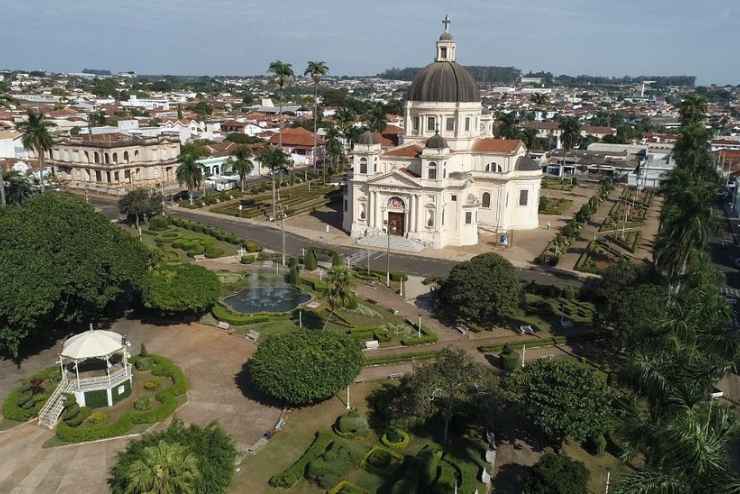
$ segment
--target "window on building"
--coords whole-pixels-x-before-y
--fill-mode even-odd
[[[363,174],[367,174],[368,168],[367,158],[361,158],[360,163],[360,173]]]
[[[100,161],[99,155],[98,152],[94,152],[94,163],[99,163]]]
[[[116,152],[114,152],[112,156],[113,156],[113,161],[114,163],[118,163],[118,156]]]
[[[110,164],[110,155],[107,153],[105,153],[104,156],[105,164]]]
[[[102,180],[101,172],[100,170],[96,170],[95,173],[96,178],[96,182],[101,182]]]
[[[131,177],[130,170],[125,170],[124,175],[124,176],[126,180],[130,180],[130,175]]]
[[[427,209],[426,212],[426,224],[427,228],[433,228],[434,226],[434,210],[432,209]]]
[[[360,205],[360,218],[361,220],[365,220],[366,218],[366,204],[362,203]]]
[[[472,212],[466,212],[465,215],[465,223],[467,224],[471,224],[472,222]]]
[[[445,209],[442,209],[441,218],[441,225],[444,226],[445,224]]]
[[[432,131],[436,130],[436,126],[435,117],[432,116],[427,118],[427,129],[428,131]]]
[[[115,182],[119,182],[120,178],[119,173],[117,170],[114,174],[114,178]]]
[[[413,131],[416,135],[417,134],[419,133],[420,123],[420,118],[419,116],[415,116],[413,119]]]
[[[428,178],[431,180],[436,180],[437,178],[437,164],[434,162],[430,162],[428,166]]]
[[[455,125],[455,119],[450,117],[446,119],[446,130],[450,132],[454,131]]]
[[[452,202],[456,202],[457,200],[457,196],[453,194],[454,195],[451,195],[450,199]]]
[[[527,206],[528,202],[528,190],[520,190],[519,201],[519,205],[522,206]]]
[[[447,47],[441,47],[440,50],[440,55],[442,59],[446,59],[447,57]]]
[[[482,197],[482,207],[486,208],[490,208],[491,198],[491,197],[490,193],[486,192],[485,192]]]
[[[470,117],[466,117],[465,120],[465,131],[470,131],[470,125],[471,121]]]
[[[124,151],[124,161],[128,163],[129,161],[129,155],[128,151]]]
[[[348,202],[346,198],[344,201],[344,212],[347,212],[348,210]]]

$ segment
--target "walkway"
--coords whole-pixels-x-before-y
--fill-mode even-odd
[[[610,194],[607,200],[602,203],[599,208],[582,230],[578,239],[569,248],[565,254],[561,256],[557,266],[559,268],[569,270],[575,270],[575,266],[582,253],[586,251],[595,234],[597,233],[601,225],[607,217],[614,203],[618,201],[622,191],[621,187],[616,187]]]

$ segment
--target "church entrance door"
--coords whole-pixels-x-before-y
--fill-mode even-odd
[[[399,236],[403,236],[405,232],[405,213],[388,212],[388,222],[390,234]]]

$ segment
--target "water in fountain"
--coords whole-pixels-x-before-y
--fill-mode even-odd
[[[237,312],[246,313],[275,312],[287,312],[310,300],[310,295],[303,292],[296,287],[285,282],[281,278],[261,273],[250,273],[248,280],[249,284],[246,288],[224,299],[224,303]]]

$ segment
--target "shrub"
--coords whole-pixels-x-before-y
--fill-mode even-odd
[[[235,312],[220,304],[216,304],[212,309],[212,315],[217,319],[233,325],[240,326],[248,324],[254,324],[269,321],[271,316],[264,314],[246,314]]]
[[[345,262],[343,257],[339,254],[337,252],[333,252],[331,260],[332,262],[332,267],[343,267],[345,266]]]
[[[355,409],[345,415],[339,418],[336,424],[336,429],[339,434],[349,437],[368,435],[369,427],[367,417],[359,413]]]
[[[270,478],[269,484],[274,487],[291,488],[300,480],[304,477],[306,466],[325,451],[327,447],[331,444],[333,437],[331,433],[327,432],[316,433],[314,440],[299,459],[284,471]]]
[[[84,422],[84,425],[99,425],[105,423],[108,419],[108,414],[102,411],[95,411],[90,414]]]
[[[217,300],[220,290],[220,282],[216,274],[200,266],[185,264],[160,266],[146,274],[141,289],[143,302],[146,307],[167,313],[188,312],[200,313],[210,308]]]
[[[148,354],[147,348],[146,347],[144,343],[143,342],[140,346],[140,349],[139,356],[144,357],[146,357]]]
[[[255,260],[253,256],[245,256],[247,255],[240,257],[240,263],[243,264],[250,264],[254,262]]]
[[[263,250],[261,246],[257,243],[251,240],[247,240],[243,242],[244,249],[245,248],[249,253],[260,252]]]
[[[93,413],[91,409],[87,407],[80,407],[77,414],[67,419],[64,419],[63,422],[66,426],[73,427],[78,427],[89,418],[92,413]]]
[[[149,380],[144,383],[144,389],[151,391],[157,390],[160,386],[160,385],[159,381],[155,380]]]
[[[312,332],[304,330],[287,334],[269,336],[258,348],[252,359],[248,363],[249,374],[253,383],[263,392],[273,398],[291,405],[301,405],[325,400],[351,383],[362,367],[363,355],[358,345],[351,337],[326,331]]]
[[[151,359],[144,357],[139,356],[134,359],[134,365],[138,371],[147,371],[151,369],[152,363]]]
[[[428,446],[426,446],[419,452],[418,457],[422,466],[421,473],[422,471],[422,480],[425,485],[432,486],[437,479],[439,471],[440,462],[442,457],[443,451],[439,449]]]
[[[3,417],[16,421],[26,421],[38,415],[38,413],[61,378],[59,368],[55,366],[38,372],[25,380],[8,394],[3,403]]]
[[[607,440],[604,434],[599,434],[594,437],[590,438],[587,444],[587,449],[594,455],[602,456],[605,452],[607,447]]]
[[[503,369],[509,371],[513,371],[521,366],[521,357],[519,353],[512,352],[509,347],[509,353],[501,353],[500,358],[501,364]]]
[[[149,220],[149,230],[159,231],[167,229],[170,225],[169,217],[165,216],[157,215],[159,216],[155,216]]]
[[[142,411],[150,410],[152,406],[152,402],[151,397],[145,396],[136,400],[135,400],[133,405],[135,410]]]
[[[416,334],[412,336],[406,336],[401,339],[401,344],[407,346],[412,346],[424,344],[435,343],[439,340],[436,334],[424,332],[421,337],[417,337]]]
[[[313,271],[318,268],[318,263],[316,255],[313,249],[308,249],[304,257],[304,266],[307,271]]]
[[[297,285],[299,280],[299,274],[297,265],[293,265],[289,270],[287,275],[286,276],[286,282],[293,285]],[[293,259],[295,258],[290,258]]]
[[[217,245],[209,244],[205,248],[205,256],[208,258],[219,258],[225,256],[225,251]]]
[[[306,477],[317,482],[322,487],[327,489],[334,485],[356,464],[360,462],[362,458],[355,449],[351,447],[351,443],[345,443],[338,440],[330,444],[324,453],[310,462],[307,466],[306,471]]]
[[[523,492],[545,492],[551,494],[587,494],[589,473],[584,464],[564,456],[551,453],[545,453],[534,466],[529,468],[523,482]]]
[[[410,441],[410,436],[405,432],[397,428],[390,428],[385,432],[381,438],[381,442],[385,445],[392,448],[399,449],[405,449],[408,445]]]

